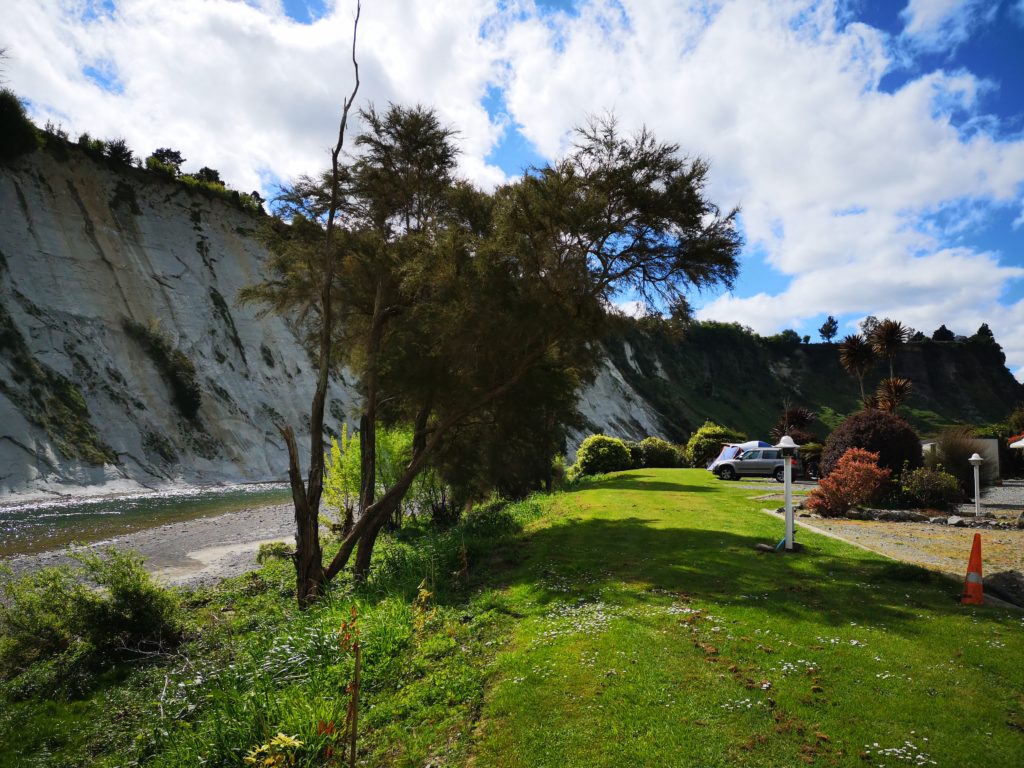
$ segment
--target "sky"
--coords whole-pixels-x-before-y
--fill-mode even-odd
[[[383,0],[364,0],[357,45],[361,82],[357,106],[392,103],[431,105],[458,134],[461,175],[488,189],[561,156],[587,116],[613,113],[627,131],[646,125],[657,137],[711,163],[707,194],[724,211],[739,205],[744,246],[735,288],[690,296],[700,318],[739,322],[767,335],[789,327],[818,340],[817,329],[828,314],[839,318],[841,335],[854,332],[864,316],[891,317],[929,334],[941,324],[968,336],[988,322],[1018,378],[1024,379],[1024,0]],[[3,74],[40,124],[50,119],[76,136],[125,137],[138,154],[169,146],[186,155],[185,170],[215,167],[232,188],[269,192],[299,175],[326,168],[343,99],[352,89],[351,38],[355,0],[6,0],[0,46],[8,50]]]

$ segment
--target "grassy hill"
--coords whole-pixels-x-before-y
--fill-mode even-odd
[[[491,505],[445,533],[411,527],[382,546],[368,586],[340,585],[314,609],[299,613],[290,596],[290,564],[279,561],[220,587],[182,596],[189,638],[178,650],[111,666],[84,691],[69,697],[40,669],[5,689],[0,714],[0,763],[7,765],[241,765],[246,754],[284,734],[282,765],[338,765],[353,656],[340,641],[356,609],[363,652],[359,766],[464,766],[500,768],[575,766],[974,766],[1019,766],[1024,752],[1024,625],[1018,612],[957,604],[957,583],[806,531],[799,532],[806,551],[797,555],[759,555],[752,545],[780,538],[781,523],[759,511],[758,491],[718,481],[702,470],[642,470],[596,479],[566,492],[509,506]]]
[[[622,320],[615,335],[606,342],[607,353],[629,384],[662,415],[667,438],[681,441],[707,419],[747,432],[752,437],[765,437],[787,404],[809,407],[819,414],[818,432],[824,435],[849,413],[859,408],[860,393],[857,380],[840,367],[837,344],[800,344],[778,337],[761,337],[735,324],[697,323],[676,334],[663,324]],[[1004,420],[1019,401],[1024,400],[1024,388],[1005,367],[1005,359],[998,345],[967,339],[949,342],[923,341],[908,343],[896,360],[895,375],[911,378],[915,391],[900,412],[925,436],[952,424],[984,424]],[[871,391],[888,372],[883,362],[864,378],[866,391]]]

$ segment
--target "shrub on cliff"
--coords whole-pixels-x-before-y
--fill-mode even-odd
[[[866,409],[850,416],[837,427],[829,437],[822,452],[821,473],[827,476],[835,469],[839,461],[850,448],[858,448],[879,454],[878,465],[890,470],[894,476],[900,474],[905,466],[910,470],[920,467],[923,462],[920,438],[907,422],[894,414],[876,409]]]
[[[173,401],[181,414],[190,419],[195,418],[201,403],[201,392],[195,367],[191,360],[180,350],[174,347],[154,323],[146,326],[126,318],[123,323],[126,333],[140,343],[160,370],[171,389]]]
[[[0,161],[7,161],[27,153],[33,152],[41,146],[41,140],[38,131],[28,117],[23,104],[14,92],[9,89],[0,89]]]

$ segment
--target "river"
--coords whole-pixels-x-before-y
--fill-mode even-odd
[[[161,525],[284,503],[290,499],[290,492],[286,484],[251,484],[231,486],[180,489],[96,498],[73,498],[39,501],[0,508],[0,558],[48,551],[61,548],[73,543],[90,543]]]

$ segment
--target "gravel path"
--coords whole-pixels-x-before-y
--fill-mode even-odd
[[[182,586],[196,586],[243,573],[256,567],[255,555],[261,543],[275,541],[294,542],[293,506],[285,504],[250,509],[165,525],[132,533],[90,545],[89,549],[101,549],[112,546],[120,550],[134,550],[143,556],[146,568],[164,584]],[[70,562],[65,549],[50,552],[13,557],[4,561],[17,574]]]

